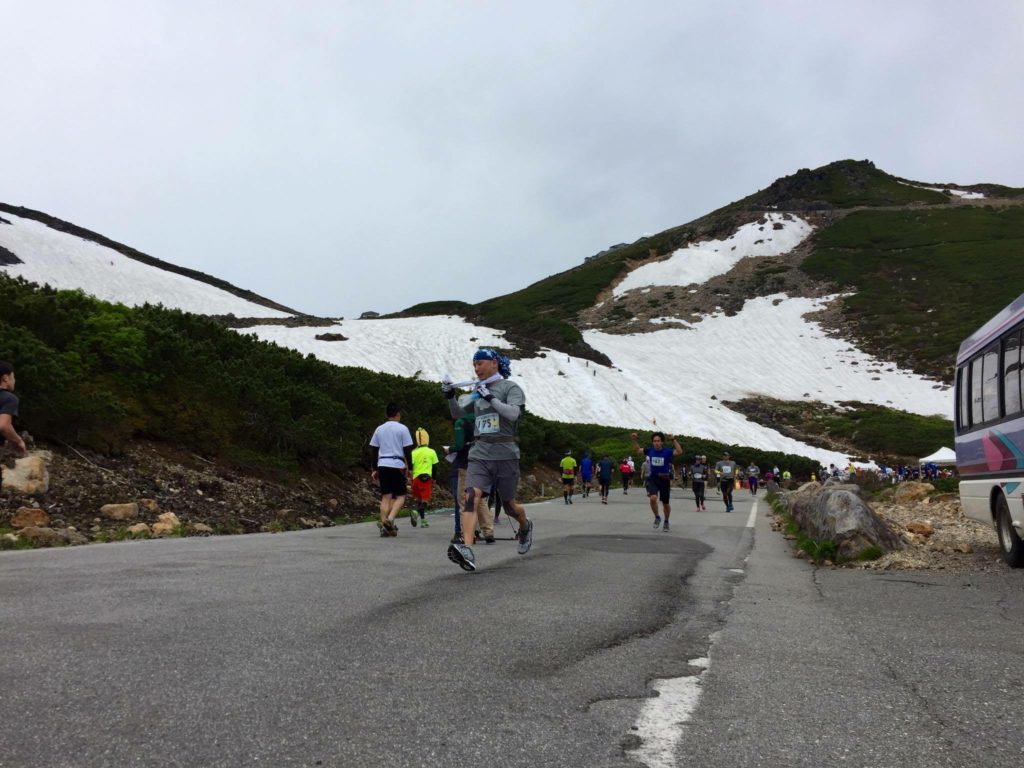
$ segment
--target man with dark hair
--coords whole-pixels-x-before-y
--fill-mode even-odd
[[[413,439],[407,427],[400,423],[401,415],[399,405],[389,402],[386,408],[387,421],[377,427],[369,443],[372,450],[372,479],[378,483],[382,494],[380,505],[380,518],[378,525],[382,537],[398,535],[398,528],[394,521],[404,504],[406,492],[406,482],[412,462],[411,458]]]
[[[15,429],[13,421],[18,415],[19,401],[17,396],[13,392],[15,388],[15,374],[13,366],[8,362],[0,361],[0,434],[6,441],[12,445],[16,456],[21,457],[26,455],[27,449],[24,441]]]
[[[649,473],[644,481],[654,519],[654,529],[657,530],[661,524],[662,532],[669,532],[672,458],[682,454],[682,449],[678,440],[672,435],[667,436],[674,442],[674,448],[667,448],[664,444],[666,436],[661,431],[652,433],[652,445],[644,449],[642,453],[646,456],[645,463],[649,463]],[[640,453],[637,432],[631,434],[634,453]],[[660,498],[664,520],[658,513],[658,502]]]
[[[519,475],[519,448],[516,441],[518,422],[525,405],[525,396],[519,385],[508,380],[511,374],[509,360],[492,349],[479,349],[472,358],[476,380],[455,384],[447,375],[442,383],[442,392],[448,400],[450,413],[455,418],[461,418],[467,411],[456,398],[456,386],[469,386],[473,387],[474,427],[475,442],[469,452],[466,482],[466,496],[461,523],[463,541],[452,541],[448,549],[448,558],[468,572],[476,570],[475,557],[471,548],[478,519],[477,512],[479,500],[495,491],[499,495],[505,512],[519,522],[519,554],[525,555],[532,546],[533,524],[516,498]]]

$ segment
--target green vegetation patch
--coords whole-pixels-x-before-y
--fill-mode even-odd
[[[851,455],[894,463],[909,463],[933,452],[939,447],[952,444],[953,428],[951,421],[939,416],[922,416],[882,406],[854,401],[843,402],[834,407],[818,402],[800,401],[786,401],[762,397],[725,404],[756,422],[780,431],[786,435],[810,444],[826,445]]]
[[[224,328],[214,320],[158,306],[128,307],[99,301],[77,291],[57,291],[0,275],[0,357],[16,364],[22,424],[38,437],[116,454],[133,438],[142,437],[175,444],[246,470],[279,478],[294,478],[301,470],[339,473],[368,462],[367,442],[391,400],[402,405],[404,422],[413,429],[422,425],[432,434],[435,448],[449,441],[452,434],[448,406],[434,383],[331,364]],[[567,448],[581,449],[600,443],[623,455],[628,451],[628,430],[548,421],[526,411],[520,425],[522,461],[525,468],[542,461],[555,466]],[[711,444],[694,441],[686,445],[710,454]]]
[[[949,381],[960,342],[1020,294],[1024,279],[1024,207],[970,207],[930,210],[858,211],[816,234],[813,253],[801,265],[805,273],[857,291],[842,301],[844,317],[853,324],[865,347],[886,359],[893,359],[916,371]]]

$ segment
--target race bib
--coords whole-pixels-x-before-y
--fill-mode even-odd
[[[652,467],[660,467],[664,466],[664,457],[658,456],[652,456],[650,459]]]
[[[721,471],[723,476],[731,476],[733,470],[732,467],[726,466],[724,467],[723,467]]]
[[[476,421],[476,433],[479,435],[485,435],[498,434],[500,430],[500,416],[496,413],[489,413],[477,416]]]
[[[704,479],[702,474],[698,472],[693,474],[693,479],[696,480],[700,480]]]

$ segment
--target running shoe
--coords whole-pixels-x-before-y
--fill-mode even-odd
[[[573,504],[573,500],[571,496],[568,499],[568,504]]]
[[[414,509],[410,514],[410,522],[413,528],[417,527],[418,521],[418,514]]]
[[[460,566],[464,571],[476,571],[475,558],[472,551],[466,544],[459,543],[451,543],[447,551],[448,559]]]
[[[377,524],[380,531],[380,537],[388,537],[390,534],[388,529],[386,525],[382,521],[378,520]]]
[[[517,537],[519,542],[518,549],[518,554],[523,555],[529,552],[532,545],[534,529],[533,521],[528,519],[526,526],[521,526]]]
[[[393,520],[389,520],[387,524],[388,531],[388,535],[392,537],[397,537],[399,532],[397,524]]]
[[[420,524],[422,528],[426,528],[430,526],[429,525],[426,517],[425,516],[420,520]]]
[[[489,535],[484,538],[485,545],[486,544],[494,544],[496,540],[494,536],[493,535]]]
[[[660,515],[656,515],[654,519],[654,523],[653,525],[654,529],[658,529],[660,527],[661,523],[661,519]]]
[[[700,507],[700,508],[702,511],[706,511],[706,506],[702,503]]]
[[[668,519],[663,523],[662,530],[664,532],[669,532],[670,528]]]

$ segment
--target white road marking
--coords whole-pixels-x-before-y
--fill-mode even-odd
[[[641,739],[640,747],[631,756],[650,768],[675,768],[675,752],[683,736],[683,726],[691,719],[700,697],[700,686],[704,674],[710,666],[709,657],[690,660],[689,665],[705,670],[697,675],[678,678],[653,680],[651,686],[660,694],[646,700],[638,719],[635,732]]]
[[[745,527],[752,528],[755,526],[757,509],[758,507],[758,502],[755,500],[752,504],[751,510]]]

